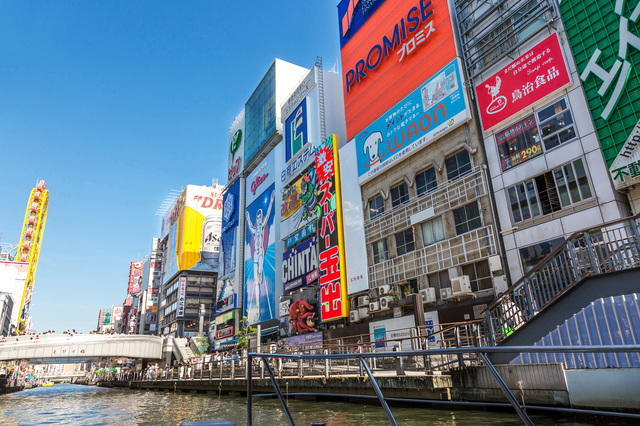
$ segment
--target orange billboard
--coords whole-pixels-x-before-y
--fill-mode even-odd
[[[374,8],[367,5],[371,3],[354,0],[342,0],[338,6],[341,43],[342,74],[345,105],[347,136],[349,140],[383,114],[428,78],[451,62],[457,55],[449,8],[446,0],[379,0]]]

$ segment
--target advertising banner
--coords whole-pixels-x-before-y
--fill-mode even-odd
[[[462,86],[461,60],[456,59],[438,72],[356,136],[355,140],[358,159],[357,164],[360,185],[379,173],[457,127],[471,118],[466,92]]]
[[[309,236],[315,234],[317,229],[315,220],[293,234],[286,238],[286,247],[289,248],[296,244],[300,241],[303,240]]]
[[[425,76],[433,75],[453,60],[457,55],[448,2],[444,1],[408,0],[361,1],[353,0],[342,0],[337,7],[340,30],[342,67],[347,137],[351,139],[422,83]]]
[[[318,223],[319,229],[319,265],[321,289],[320,294],[320,301],[321,321],[335,320],[349,315],[349,311],[345,275],[346,270],[342,229],[342,208],[341,204],[338,155],[338,139],[336,135],[332,135],[318,147],[316,155],[317,185],[317,202],[320,208],[321,216]]]
[[[215,337],[216,340],[225,338],[230,337],[234,335],[234,326],[230,326],[220,329],[221,330],[216,330]]]
[[[265,190],[275,183],[275,155],[276,151],[274,148],[247,178],[246,183],[246,205],[248,206],[261,196]]]
[[[414,316],[410,315],[397,318],[388,319],[380,321],[371,321],[369,324],[369,329],[375,343],[375,347],[383,350],[390,351],[394,349],[396,342],[385,342],[385,340],[402,339],[406,339],[397,342],[401,345],[401,351],[408,351],[412,350],[411,340],[407,338],[411,337],[411,327],[415,327],[415,321]]]
[[[317,237],[314,236],[283,253],[282,270],[282,281],[284,284],[284,293],[287,294],[296,289],[304,287],[318,279],[318,256]]]
[[[426,335],[430,335],[436,333],[440,330],[440,325],[438,311],[431,311],[429,312],[424,312],[426,331]],[[428,342],[429,349],[440,349],[440,343],[441,335],[429,337]]]
[[[285,157],[287,163],[309,142],[309,131],[308,127],[309,121],[307,115],[307,100],[305,97],[294,111],[285,121]]]
[[[192,268],[200,260],[207,261],[207,259],[201,259],[201,255],[203,239],[203,225],[207,217],[211,222],[211,238],[207,241],[214,244],[220,237],[220,225],[223,203],[222,193],[223,185],[216,185],[215,187],[205,186],[187,185],[172,207],[163,218],[163,234],[168,233],[165,263],[164,282],[168,280],[180,270],[186,270]]]
[[[320,330],[319,332],[303,334],[286,338],[286,345],[290,348],[298,348],[302,350],[313,349],[318,349],[322,348],[323,338],[323,334]]]
[[[112,317],[114,321],[114,322],[119,320],[122,318],[123,312],[123,307],[121,306],[114,306],[112,310]]]
[[[308,170],[298,179],[282,194],[281,213],[282,221],[280,227],[280,235],[285,236],[289,236],[312,221],[316,220],[320,213],[316,198],[316,171],[314,166]]]
[[[640,92],[640,32],[637,21],[639,8],[637,1],[579,0],[557,2],[566,31],[567,39],[572,51],[603,154],[612,180],[618,189],[634,183],[630,178],[640,176],[640,164],[631,158],[637,149],[638,143],[633,139],[637,134],[635,129],[640,121],[640,104],[637,97]]]
[[[487,131],[502,122],[550,94],[571,84],[568,68],[561,49],[557,33],[555,32],[489,78],[475,87],[483,130]]]
[[[143,261],[132,261],[130,264],[130,269],[128,287],[128,294],[137,294],[141,292],[141,288],[143,271]]]
[[[275,214],[274,210],[275,200],[275,185],[271,185],[262,193],[256,194],[255,199],[246,209],[245,255],[244,274],[245,282],[244,305],[245,314],[248,318],[249,324],[255,324],[276,318],[277,310],[276,304],[275,273],[275,245],[276,239],[274,222]],[[254,190],[258,189],[254,185]]]
[[[230,278],[222,280],[218,280],[216,303],[216,307],[215,312],[217,314],[225,312],[234,308],[237,306],[237,295],[235,287],[235,277],[230,277]]]
[[[179,280],[178,292],[178,296],[177,317],[184,317],[185,304],[186,294],[186,277],[180,277]]]
[[[244,156],[245,116],[245,112],[244,109],[233,122],[230,128],[229,157],[228,160],[228,181],[230,182],[238,176],[242,170],[244,165]]]

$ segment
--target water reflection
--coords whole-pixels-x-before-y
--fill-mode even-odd
[[[246,398],[229,396],[100,388],[66,384],[33,389],[0,397],[0,425],[36,425],[53,424],[76,425],[176,425],[186,421],[225,419],[240,425],[246,425]],[[389,425],[384,411],[379,405],[320,401],[304,401],[291,399],[289,404],[292,415],[297,425],[308,425],[312,422],[325,422],[327,426],[374,425]],[[521,425],[520,419],[514,414],[459,410],[454,411],[392,406],[391,409],[399,425]],[[256,399],[253,404],[254,425],[284,425],[288,423],[277,399]],[[534,423],[547,425],[566,424],[576,424],[562,418],[533,416]]]

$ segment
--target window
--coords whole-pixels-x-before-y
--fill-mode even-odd
[[[471,166],[469,153],[465,150],[463,150],[445,159],[445,163],[447,172],[447,180],[453,180],[466,173],[471,170]]]
[[[484,290],[492,289],[492,283],[491,274],[487,260],[483,260],[469,265],[462,266],[463,275],[468,275],[470,280],[471,287],[473,292]]]
[[[479,208],[477,202],[474,202],[453,211],[455,224],[456,234],[460,235],[482,226]]]
[[[524,275],[528,272],[540,261],[561,244],[564,242],[564,238],[557,238],[555,239],[537,244],[519,249],[522,264],[524,271]]]
[[[432,167],[416,175],[416,188],[418,196],[429,192],[437,188],[437,182],[436,178],[435,169]]]
[[[409,228],[395,235],[397,251],[397,255],[400,256],[413,251],[415,247],[414,243],[414,239],[413,232],[412,228]]]
[[[576,203],[592,197],[592,194],[582,159],[578,159],[572,162],[532,179],[507,188],[507,193],[514,223],[526,220],[555,212]]]
[[[408,186],[405,181],[392,188],[391,189],[391,195],[392,207],[395,207],[399,205],[408,201],[409,199]]]
[[[373,252],[373,263],[376,264],[388,259],[388,255],[387,244],[386,239],[382,239],[372,244]]]
[[[370,219],[373,219],[379,216],[384,213],[384,201],[381,195],[380,195],[370,200],[369,201],[369,215]]]
[[[440,299],[440,290],[444,288],[450,288],[451,284],[448,272],[447,270],[442,271],[430,274],[426,277],[428,277],[429,286],[436,289],[436,297]]]
[[[572,115],[565,98],[563,98],[527,117],[496,134],[496,139],[502,170],[505,171],[541,154],[563,143],[577,138]]]
[[[539,125],[542,134],[542,138],[546,150],[551,149],[567,141],[574,139],[576,135],[571,112],[568,107],[566,99],[562,99],[536,113],[537,114]]]
[[[423,238],[424,246],[428,246],[444,239],[445,237],[442,219],[442,217],[440,216],[436,218],[423,223],[422,224],[422,234]]]

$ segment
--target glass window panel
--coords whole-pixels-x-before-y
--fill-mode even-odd
[[[370,219],[373,219],[379,216],[384,213],[384,201],[381,195],[379,195],[369,201],[369,215]]]
[[[557,168],[559,169],[555,169],[553,173],[555,178],[557,191],[559,196],[562,207],[565,207],[571,204],[568,192],[567,184],[566,183],[562,168]]]
[[[396,243],[397,251],[398,256],[403,255],[414,250],[414,243],[413,232],[411,228],[406,230],[399,233],[395,235],[396,239]]]
[[[445,160],[445,164],[447,171],[447,180],[453,180],[471,170],[471,166],[469,153],[465,149],[449,157]]]
[[[372,244],[373,250],[373,263],[376,264],[388,259],[388,255],[386,239],[381,240],[376,242]]]
[[[536,217],[540,215],[540,210],[536,194],[536,190],[535,185],[533,180],[525,182],[529,199],[529,203],[532,213],[532,217]]]
[[[573,170],[572,165],[568,164],[563,167],[563,169],[567,182],[572,202],[575,203],[581,201],[581,199],[576,179]]]
[[[455,228],[457,235],[465,233],[482,226],[482,223],[478,206],[478,203],[474,202],[453,211],[454,215]]]
[[[429,168],[416,176],[417,195],[419,196],[425,193],[427,193],[437,188],[437,183],[436,176],[434,168]]]
[[[409,200],[408,185],[404,182],[391,189],[391,193],[392,207],[395,207],[399,205],[408,201]]]
[[[514,222],[518,222],[522,220],[521,212],[520,212],[518,199],[516,193],[515,187],[508,187],[508,193],[510,205]]]
[[[522,183],[517,185],[517,189],[523,220],[531,219],[531,216],[527,201],[527,195],[524,183]]]
[[[428,246],[444,239],[444,230],[443,225],[442,218],[441,216],[426,222],[422,223],[422,229],[424,246]]]
[[[583,163],[581,159],[573,161],[574,172],[575,171],[579,188],[582,196],[582,199],[586,199],[591,197],[592,195],[589,184],[585,169]]]

